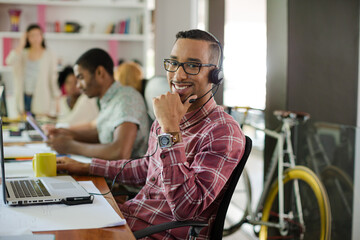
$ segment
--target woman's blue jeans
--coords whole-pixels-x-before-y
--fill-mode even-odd
[[[31,105],[32,99],[32,95],[30,95],[24,94],[25,111],[26,112],[31,112]]]

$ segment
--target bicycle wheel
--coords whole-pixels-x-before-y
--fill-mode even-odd
[[[330,205],[333,199],[334,203],[334,206],[343,206],[336,209],[341,209],[342,214],[344,211],[340,208],[344,207],[349,216],[352,217],[352,211],[354,186],[353,182],[349,176],[344,171],[339,168],[335,166],[327,166],[321,173],[321,178],[326,189],[329,194],[333,192],[336,196],[329,195]],[[339,198],[341,199],[335,199],[335,197]]]
[[[325,187],[329,197],[330,205],[332,206],[331,210],[332,218],[332,239],[351,239],[352,220],[353,216],[352,214],[353,210],[353,183],[350,177],[344,171],[339,168],[335,166],[328,166],[322,171],[321,176],[322,181]]]
[[[238,230],[241,226],[244,220],[247,215],[248,211],[247,205],[251,203],[251,187],[250,180],[247,173],[246,168],[245,168],[242,173],[232,197],[229,206],[225,220],[223,234],[223,236],[227,236],[233,233]]]
[[[298,166],[288,169],[284,172],[283,182],[284,186],[284,200],[285,228],[281,232],[278,228],[262,225],[260,231],[259,239],[285,239],[326,240],[330,239],[331,225],[331,216],[329,200],[325,189],[317,176],[309,168],[302,166]],[[278,184],[276,180],[272,186],[266,199],[262,215],[262,221],[266,222],[279,223],[278,204]],[[298,182],[303,216],[304,224],[301,224],[299,220],[299,214],[296,207],[296,202],[294,191],[294,182]]]

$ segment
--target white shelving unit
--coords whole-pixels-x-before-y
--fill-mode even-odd
[[[112,7],[135,8],[141,8],[146,7],[146,3],[144,1],[138,0],[2,0],[1,3],[16,4],[30,5],[34,5],[45,4],[49,6],[72,6],[77,7],[87,5],[85,6],[98,7]]]
[[[87,33],[45,33],[44,35],[46,40],[77,40],[81,41],[85,40],[89,41],[94,40],[101,40],[106,41],[110,40],[123,41],[145,41],[146,39],[145,35],[139,34],[109,34],[91,33],[93,34]],[[22,33],[18,32],[0,32],[0,38],[7,38],[14,39],[16,40],[20,38]]]
[[[16,47],[21,36],[29,24],[33,23],[37,23],[44,28],[47,48],[51,49],[57,56],[60,70],[66,65],[73,65],[80,55],[91,48],[101,48],[107,51],[112,57],[116,66],[119,59],[130,60],[138,60],[143,64],[144,74],[148,77],[148,55],[151,46],[150,43],[153,39],[150,30],[150,8],[153,0],[0,0],[0,75],[6,86],[6,93],[9,116],[15,118],[15,104],[13,96],[13,85],[11,67],[5,65],[5,59],[12,48]],[[138,24],[136,28],[130,25],[129,33],[106,33],[110,24],[116,24],[127,19]],[[14,8],[21,10],[19,32],[10,32],[10,19],[8,11]],[[66,33],[63,31],[65,22],[78,22],[82,27],[79,33]],[[56,22],[60,23],[62,32],[55,32],[53,27]]]
[[[145,74],[147,65],[147,53],[150,46],[150,11],[148,5],[148,0],[0,0],[0,72],[9,72],[9,68],[4,62],[10,47],[15,47],[21,35],[30,23],[37,23],[45,29],[45,37],[47,46],[57,55],[58,59],[59,65],[73,64],[82,53],[91,48],[98,47],[108,51],[114,60],[115,66],[119,59],[131,60],[136,59],[143,63]],[[12,8],[21,9],[20,22],[20,32],[10,32],[10,19],[7,11]],[[60,23],[62,30],[65,22],[76,22],[80,24],[81,28],[79,33],[54,32],[54,28],[55,22]],[[117,25],[122,21],[129,21],[137,26],[128,28],[128,33],[106,33],[109,25],[113,24]]]

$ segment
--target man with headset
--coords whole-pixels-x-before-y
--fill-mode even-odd
[[[211,92],[222,80],[222,52],[221,45],[213,35],[201,30],[180,31],[176,36],[176,40],[169,58],[163,61],[171,91],[153,99],[153,103],[156,119],[153,124],[150,134],[147,155],[140,159],[111,161],[93,159],[91,164],[80,163],[65,157],[58,159],[58,169],[78,174],[88,174],[104,176],[126,184],[144,185],[136,197],[120,205],[120,208],[126,219],[128,224],[133,231],[139,230],[149,226],[171,221],[196,220],[209,220],[210,228],[203,228],[198,239],[207,239],[221,198],[228,179],[244,153],[245,137],[236,121],[224,111],[222,107],[216,105]],[[187,238],[189,227],[170,230],[151,236],[156,239],[183,239]]]

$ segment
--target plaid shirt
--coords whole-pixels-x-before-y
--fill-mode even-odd
[[[187,113],[181,121],[185,123],[180,125],[183,141],[170,148],[158,149],[157,137],[160,127],[156,120],[153,125],[149,137],[149,145],[146,157],[131,162],[126,165],[122,174],[118,177],[118,181],[127,184],[144,185],[135,198],[124,203],[120,208],[133,232],[149,226],[171,221],[186,220],[209,221],[210,225],[214,220],[226,184],[233,170],[243,155],[245,144],[245,138],[237,122],[230,116],[223,111],[222,107],[216,105],[212,98],[201,110],[193,116],[194,112]],[[112,161],[93,159],[90,169],[91,174],[103,176],[113,179],[127,160]],[[150,236],[156,239],[186,239],[189,231],[189,227],[183,227]],[[210,227],[202,230],[198,239],[208,239]]]

